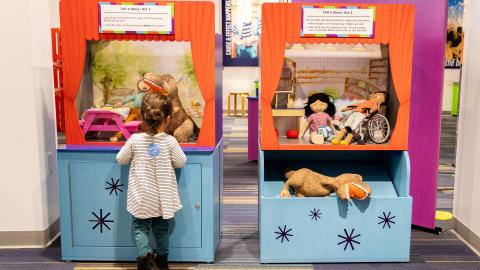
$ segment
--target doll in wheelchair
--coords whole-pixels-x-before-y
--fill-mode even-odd
[[[343,119],[337,127],[337,132],[336,137],[332,140],[332,144],[337,145],[349,145],[354,138],[359,144],[363,144],[370,140],[375,143],[379,144],[384,143],[388,140],[391,132],[389,121],[383,114],[379,113],[379,109],[381,105],[386,103],[387,97],[387,92],[377,92],[372,94],[368,100],[345,107],[341,112],[349,112],[349,114],[345,117]]]

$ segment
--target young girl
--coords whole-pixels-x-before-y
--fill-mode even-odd
[[[169,221],[182,206],[179,197],[175,172],[173,168],[180,168],[186,165],[186,157],[178,143],[173,137],[165,133],[164,130],[168,124],[173,110],[169,98],[158,93],[148,93],[143,98],[141,105],[141,113],[146,128],[145,133],[133,134],[119,152],[116,158],[119,163],[127,164],[131,161],[129,176],[127,200],[127,209],[133,216],[132,228],[134,240],[138,250],[137,269],[142,270],[148,270],[169,269],[167,263],[169,240],[168,230]],[[149,238],[150,231],[154,234],[156,245],[156,255],[153,251]]]

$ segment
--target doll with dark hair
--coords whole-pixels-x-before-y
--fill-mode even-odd
[[[335,129],[333,125],[333,118],[335,114],[336,110],[334,105],[332,101],[333,98],[323,93],[317,93],[309,96],[308,100],[304,108],[305,110],[306,123],[301,129],[299,135],[300,140],[305,134],[308,128],[310,129],[310,141],[314,144],[323,144],[325,140],[330,141],[335,135]]]

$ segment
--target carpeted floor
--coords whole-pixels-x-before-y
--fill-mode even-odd
[[[440,151],[438,177],[437,200],[437,209],[443,211],[447,211],[451,212],[453,209],[453,201],[455,173],[456,143],[458,118],[447,115],[443,115],[441,124],[442,124]],[[445,230],[447,230],[453,226],[452,221],[437,221],[437,225]]]
[[[224,124],[225,160],[224,169],[224,212],[223,229],[219,246],[217,252],[215,264],[172,264],[171,269],[231,270],[236,269],[300,269],[339,270],[343,269],[374,270],[418,269],[437,270],[480,270],[480,258],[448,228],[452,225],[448,222],[438,223],[446,230],[441,236],[415,230],[412,231],[412,243],[411,262],[406,264],[400,263],[389,264],[381,263],[349,264],[263,265],[259,263],[258,220],[258,203],[257,199],[258,191],[258,166],[256,162],[248,162],[246,154],[247,136],[247,125],[246,118],[236,117],[224,117]],[[79,270],[96,269],[101,270],[136,269],[133,263],[66,263],[60,261],[59,240],[50,247],[45,249],[0,250],[0,270],[7,269],[74,269]],[[444,116],[442,120],[442,139],[439,176],[438,209],[451,211],[452,207],[454,175],[454,170],[452,165],[455,161],[456,118]]]

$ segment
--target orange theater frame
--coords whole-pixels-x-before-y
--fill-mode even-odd
[[[408,136],[410,101],[412,66],[412,57],[414,30],[414,6],[406,4],[367,4],[348,4],[353,6],[364,7],[375,7],[376,13],[374,38],[351,38],[301,37],[301,14],[302,4],[294,3],[287,4],[267,3],[262,6],[262,30],[260,58],[261,62],[261,125],[260,144],[262,150],[407,150]],[[395,128],[388,144],[362,145],[315,145],[311,144],[295,145],[281,145],[276,135],[272,113],[271,102],[274,96],[280,77],[284,56],[286,43],[313,43],[388,44],[390,52],[391,74],[395,91],[399,104]],[[307,5],[329,6],[327,3]]]
[[[68,145],[80,145],[84,144],[95,145],[116,145],[124,143],[98,142],[86,142],[80,128],[75,101],[80,85],[84,68],[87,41],[96,40],[182,41],[187,41],[191,43],[193,63],[199,86],[205,103],[203,124],[196,144],[186,144],[182,146],[191,146],[212,147],[216,145],[215,100],[215,12],[214,4],[210,2],[175,2],[174,9],[174,34],[161,35],[157,34],[106,34],[99,33],[98,18],[98,0],[61,0],[60,5],[60,17],[63,58],[63,73],[64,85],[66,141]],[[132,3],[145,2],[133,0]]]

